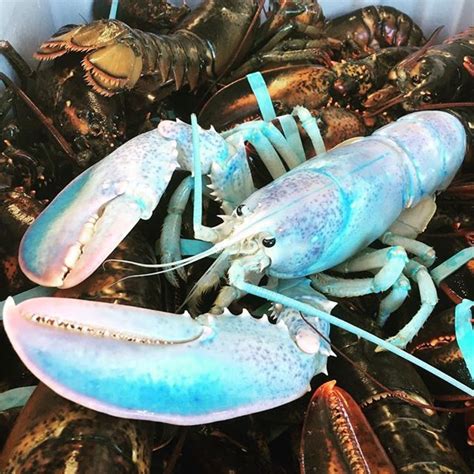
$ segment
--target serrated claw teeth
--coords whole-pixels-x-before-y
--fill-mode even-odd
[[[61,298],[35,298],[15,306],[9,299],[4,310],[5,329],[16,350],[33,373],[64,397],[93,409],[121,417],[145,419],[185,425],[212,422],[265,410],[288,402],[305,394],[309,381],[315,372],[325,365],[325,358],[302,353],[290,339],[287,331],[263,319],[258,321],[245,312],[240,318],[227,311],[217,316],[205,314],[193,319],[188,313],[178,315],[125,306]],[[212,389],[207,383],[202,380],[212,380]],[[70,351],[63,351],[64,344],[68,345]],[[127,390],[120,389],[126,382]]]

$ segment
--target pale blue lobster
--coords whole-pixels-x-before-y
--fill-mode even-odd
[[[330,349],[299,317],[303,312],[323,334],[328,334],[328,322],[354,332],[432,372],[472,395],[473,390],[401,350],[422,325],[437,302],[436,290],[426,267],[434,261],[434,251],[414,239],[434,213],[434,195],[448,185],[464,159],[467,137],[460,121],[448,113],[436,111],[413,113],[377,131],[370,137],[353,140],[302,164],[256,192],[246,180],[247,167],[242,139],[250,137],[246,127],[238,140],[225,140],[215,132],[193,129],[183,123],[163,122],[156,130],[135,138],[76,179],[56,198],[25,235],[21,248],[23,270],[35,281],[43,285],[72,286],[88,276],[102,262],[139,218],[149,218],[176,167],[191,169],[193,151],[200,150],[202,157],[193,161],[216,183],[231,184],[217,193],[231,207],[241,202],[220,226],[208,229],[196,221],[196,237],[214,243],[209,250],[182,260],[161,265],[165,272],[214,254],[220,255],[192,294],[197,295],[226,270],[229,284],[218,296],[214,309],[216,313],[247,292],[271,300],[280,319],[277,325],[245,315],[208,314],[195,318],[140,309],[58,298],[33,299],[16,306],[10,300],[4,310],[5,328],[15,349],[32,372],[60,394],[89,407],[115,415],[184,424],[193,424],[225,419],[274,407],[303,395],[313,375],[324,370]],[[420,288],[421,308],[410,323],[387,342],[330,315],[333,304],[313,288],[331,295],[348,296],[391,290],[381,304],[381,321],[402,304],[412,279]],[[329,268],[344,272],[368,270],[375,272],[374,278],[352,279],[330,277],[321,273]],[[269,136],[272,143],[277,141],[269,124],[259,123],[252,130],[254,142]],[[366,247],[378,238],[391,247],[373,251]],[[256,286],[264,274],[270,277],[268,288]],[[408,260],[407,251],[416,257]]]

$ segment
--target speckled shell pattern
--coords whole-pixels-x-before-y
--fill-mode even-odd
[[[437,111],[424,111],[408,115],[380,129],[371,136],[352,141],[306,162],[253,194],[245,202],[252,214],[244,226],[253,227],[253,231],[270,232],[276,239],[277,245],[265,251],[273,261],[267,273],[280,278],[299,277],[326,270],[342,262],[371,243],[388,230],[404,209],[414,207],[424,198],[446,188],[462,163],[466,148],[466,134],[460,121],[448,113]]]

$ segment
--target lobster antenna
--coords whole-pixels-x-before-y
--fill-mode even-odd
[[[372,117],[378,115],[388,109],[402,102],[403,102],[404,98],[405,98],[403,94],[400,94],[395,97],[389,100],[378,109],[374,111],[368,111],[366,115],[369,117]]]
[[[320,318],[342,329],[344,329],[375,344],[385,350],[387,350],[399,356],[425,370],[471,396],[474,396],[474,389],[470,387],[433,366],[385,340],[369,332],[346,321],[316,308],[308,304],[283,295],[267,288],[259,287],[240,278],[232,283],[237,288],[248,293],[265,299],[272,302],[281,304],[294,309],[302,313]]]
[[[439,412],[456,413],[466,413],[473,408],[467,406],[463,408],[448,408],[436,406],[429,403],[422,403],[415,399],[408,393],[402,390],[395,390],[391,389],[379,381],[365,369],[359,365],[349,356],[341,350],[334,344],[323,334],[318,330],[316,326],[309,321],[303,313],[300,313],[302,320],[317,333],[319,337],[329,344],[336,354],[343,358],[346,362],[356,369],[359,373],[366,377],[376,385],[387,393],[394,397],[399,399],[419,408],[431,410]],[[462,397],[468,400],[474,400],[474,397]]]
[[[193,159],[193,178],[194,182],[193,203],[193,229],[196,229],[202,226],[202,172],[200,152],[199,127],[197,121],[196,115],[191,113],[192,137]]]
[[[422,104],[416,109],[419,110],[434,110],[450,108],[463,107],[474,107],[474,102],[449,102],[445,103],[438,103]]]
[[[410,55],[400,62],[397,67],[406,69],[412,66],[427,50],[429,48],[435,44],[435,41],[440,32],[444,28],[443,24],[435,29],[427,41],[421,48]]]

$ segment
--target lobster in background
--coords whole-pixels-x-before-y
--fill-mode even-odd
[[[417,46],[424,42],[423,33],[417,24],[407,15],[393,7],[385,6],[368,6],[354,11],[336,18],[327,22],[324,27],[324,34],[342,42],[342,51],[346,56],[359,57],[370,54],[379,49],[392,46]]]
[[[190,11],[190,8],[186,5],[176,6],[164,0],[142,0],[138,1],[132,0],[120,0],[116,17],[118,20],[122,21],[131,27],[160,34],[171,32]],[[93,3],[93,18],[106,18],[111,12],[112,0],[100,0]]]
[[[348,391],[360,406],[398,472],[422,472],[434,471],[465,473],[471,472],[448,437],[446,422],[441,415],[430,409],[431,397],[420,376],[411,365],[389,353],[376,354],[374,346],[338,328],[334,328],[331,337],[333,344],[351,359],[351,364],[343,357],[331,358],[328,365],[331,374],[338,378],[338,385]],[[381,332],[368,315],[354,310],[354,305],[341,299],[336,311],[338,315],[376,333]],[[345,414],[341,416],[342,420],[356,426],[361,422],[356,411],[351,410],[349,405]],[[342,452],[350,452],[351,437],[345,437],[340,442]],[[315,426],[309,425],[306,430],[311,431]],[[330,407],[330,393],[326,400]],[[344,410],[344,402],[337,406]],[[366,453],[370,461],[370,450]]]
[[[30,135],[37,137],[48,131],[59,146],[61,152],[72,164],[73,171],[80,170],[107,155],[115,148],[124,142],[126,129],[123,97],[104,98],[85,85],[81,77],[81,67],[76,58],[66,58],[58,60],[48,67],[33,72],[23,59],[7,41],[0,41],[0,51],[13,67],[19,78],[23,89],[19,88],[9,80],[7,85],[19,98],[15,101],[18,120],[22,125],[21,130],[30,130]],[[36,121],[26,119],[31,115],[36,116]],[[26,103],[27,108],[19,103],[20,99]],[[37,126],[38,118],[41,123],[41,129]],[[3,81],[8,79],[3,75]]]
[[[61,30],[48,41],[42,44],[35,57],[41,60],[51,60],[70,52],[86,52],[83,63],[86,74],[86,81],[98,92],[106,96],[110,96],[120,91],[133,88],[142,75],[160,74],[163,86],[170,82],[178,90],[186,83],[194,90],[205,79],[220,74],[233,58],[247,31],[257,10],[256,3],[252,0],[237,2],[229,0],[214,0],[203,3],[183,19],[175,32],[169,35],[158,35],[133,29],[122,22],[115,20],[99,20],[90,24]]]
[[[448,103],[454,106],[459,103],[472,101],[472,92],[474,72],[472,65],[472,58],[474,54],[473,40],[474,36],[474,28],[470,27],[463,32],[449,38],[440,45],[427,46],[414,53],[399,64],[389,73],[387,86],[369,96],[366,101],[365,105],[373,114],[399,103],[407,112],[426,107],[431,104]]]
[[[71,52],[85,52],[83,63],[86,81],[99,93],[108,96],[134,87],[142,76],[161,75],[161,89],[179,89],[187,83],[192,91],[208,80],[224,77],[233,65],[244,62],[227,76],[234,79],[250,72],[278,65],[304,63],[321,63],[329,65],[331,55],[361,56],[385,46],[415,46],[423,43],[423,34],[417,25],[405,14],[391,7],[367,7],[324,23],[324,16],[317,2],[310,0],[292,2],[272,1],[261,25],[258,17],[263,4],[253,1],[237,2],[213,0],[202,3],[169,32],[169,24],[173,25],[185,12],[185,8],[176,9],[162,2],[157,5],[146,4],[133,7],[126,3],[123,8],[124,19],[133,21],[131,26],[116,20],[99,20],[87,25],[64,28],[42,44],[35,56],[38,60],[51,60]],[[137,23],[153,33],[132,28]],[[165,29],[160,31],[163,15],[166,21]],[[249,50],[254,54],[243,62]],[[120,57],[120,62],[115,61],[114,57]]]
[[[99,472],[135,472],[139,474],[146,474],[150,472],[152,438],[149,426],[142,422],[115,418],[92,411],[61,398],[41,383],[20,414],[3,450],[0,460],[0,465],[3,473],[48,472],[65,472],[71,464],[79,472],[87,472],[92,466]]]
[[[380,472],[391,474],[396,472],[394,467],[358,405],[346,391],[336,386],[336,382],[332,381],[321,385],[315,392],[308,407],[303,428],[300,451],[301,453],[300,470],[302,474],[313,472]]]
[[[2,141],[0,145],[0,286],[0,300],[10,295],[25,290],[34,285],[25,276],[19,267],[18,258],[18,252],[20,241],[26,229],[42,211],[45,203],[42,199],[46,198],[51,190],[51,181],[54,176],[53,168],[44,159],[38,158],[23,148],[31,141],[31,134],[21,132],[18,126],[16,117],[9,114],[13,105],[16,89],[6,88],[0,96],[0,129]]]

